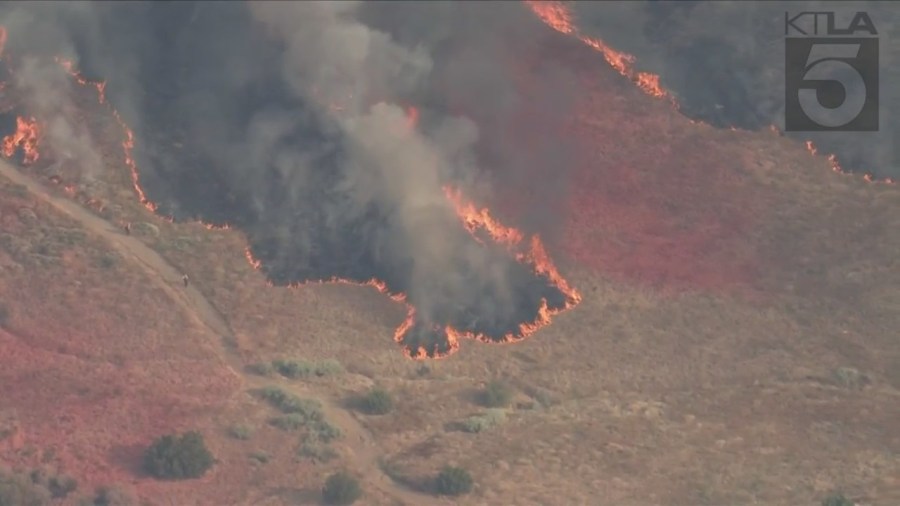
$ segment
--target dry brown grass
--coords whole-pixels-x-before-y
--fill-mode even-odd
[[[393,393],[396,407],[387,415],[357,417],[375,436],[384,471],[407,483],[422,483],[448,462],[468,467],[476,478],[476,490],[458,504],[619,504],[623,505],[814,504],[834,488],[874,504],[900,504],[900,353],[897,346],[900,308],[900,191],[831,173],[825,160],[810,157],[801,146],[767,133],[736,133],[690,124],[663,104],[640,96],[599,63],[583,65],[593,90],[572,125],[590,162],[566,221],[567,277],[586,295],[583,303],[531,338],[517,345],[493,346],[468,342],[450,359],[429,363],[430,373],[416,373],[421,364],[405,360],[390,337],[404,310],[370,289],[344,286],[270,287],[243,259],[244,240],[238,232],[208,231],[198,224],[173,225],[147,214],[133,199],[121,170],[103,176],[112,219],[152,222],[161,232],[143,239],[186,273],[227,319],[236,336],[230,345],[247,365],[276,358],[339,359],[349,372],[339,377],[309,381],[270,380],[304,394],[339,401],[379,383]],[[93,261],[109,249],[90,235],[60,252],[60,260],[38,265],[4,256],[0,300],[11,307],[10,333],[0,333],[0,387],[24,434],[0,453],[4,461],[29,464],[51,449],[69,472],[88,482],[133,481],[144,498],[159,504],[291,504],[312,502],[323,479],[335,469],[357,465],[351,440],[333,444],[341,458],[321,466],[296,457],[297,438],[265,423],[274,412],[232,381],[214,349],[222,339],[185,321],[183,312],[126,259],[106,270]],[[134,477],[134,463],[140,447],[162,432],[201,427],[220,462],[208,476],[194,483],[161,483]],[[3,194],[3,231],[32,244],[55,236],[57,227],[78,228],[36,202]],[[504,424],[476,435],[453,430],[451,424],[483,410],[474,402],[477,389],[496,377],[511,383],[517,393]],[[364,482],[365,504],[392,504],[390,487]],[[39,221],[26,228],[12,209],[32,207]],[[238,423],[255,428],[247,441],[230,437],[227,430]],[[841,367],[857,369],[865,378],[851,385],[835,374]],[[250,456],[268,454],[267,464]]]

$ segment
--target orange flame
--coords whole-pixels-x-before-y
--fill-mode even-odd
[[[552,285],[561,291],[567,299],[564,307],[554,310],[549,308],[546,300],[542,299],[536,318],[531,322],[520,323],[518,333],[509,333],[498,340],[481,333],[463,332],[449,325],[443,329],[449,347],[445,353],[434,355],[434,359],[445,358],[457,351],[463,338],[477,340],[489,344],[518,342],[551,323],[553,316],[573,307],[582,300],[581,294],[569,285],[550,258],[539,236],[534,235],[528,243],[525,251],[518,251],[515,256],[518,261],[531,265],[535,273],[546,277]],[[525,247],[524,235],[516,229],[503,225],[493,218],[485,207],[480,209],[470,202],[464,201],[460,191],[445,187],[445,194],[454,207],[457,214],[466,229],[473,235],[477,229],[483,229],[498,243],[506,246],[512,251]],[[365,282],[356,282],[340,278],[334,277],[326,280],[292,283],[289,287],[293,288],[315,284],[333,283],[361,286],[371,286],[397,302],[404,303],[407,308],[407,315],[403,322],[394,330],[394,341],[402,344],[405,336],[415,323],[415,308],[406,302],[406,295],[402,293],[392,293],[384,282],[373,278]],[[410,358],[418,360],[429,358],[425,347],[420,347],[414,351],[404,348],[405,354]],[[245,251],[245,256],[253,269],[261,269],[261,263],[248,247]]]
[[[536,273],[546,276],[552,284],[562,291],[566,297],[565,307],[555,311],[548,309],[546,300],[542,300],[537,317],[534,322],[520,324],[519,334],[504,336],[502,342],[511,342],[523,339],[540,328],[549,324],[552,316],[577,304],[582,298],[560,275],[544,249],[539,237],[533,236],[528,251],[515,253],[518,261],[531,264]],[[479,228],[485,229],[494,240],[508,247],[511,251],[525,240],[523,234],[516,229],[502,225],[491,216],[486,208],[478,209],[472,204],[464,201],[460,193],[446,188],[445,193],[454,205],[466,229],[473,234]],[[406,294],[391,292],[383,281],[374,278],[364,282],[360,282],[335,277],[325,280],[291,283],[290,288],[314,284],[343,284],[373,287],[393,300],[406,305],[407,315],[403,322],[394,330],[394,342],[402,343],[406,334],[415,324],[415,308],[407,303]],[[125,138],[122,144],[125,152],[125,163],[129,168],[134,189],[142,204],[153,213],[159,206],[147,198],[141,186],[135,161],[132,154],[134,146],[134,134],[115,109],[111,108],[114,117],[124,131]],[[496,342],[486,336],[460,332],[449,326],[444,329],[449,348],[447,352],[430,357],[434,359],[446,358],[459,349],[459,338],[464,337],[491,343]],[[96,88],[100,102],[105,103],[105,83],[91,82],[81,76],[70,62],[58,58],[58,61],[79,84],[92,86]],[[404,352],[410,359],[429,359],[427,351],[423,346],[413,351],[404,346]],[[256,270],[262,269],[262,262],[255,257],[248,245],[243,253],[250,265]],[[414,128],[417,123],[420,111],[410,105],[406,110],[409,125]],[[200,222],[209,230],[229,230],[228,224],[221,226]],[[332,106],[340,111],[341,106]],[[273,282],[266,281],[271,286]]]
[[[13,156],[17,149],[21,148],[23,152],[23,164],[27,165],[33,163],[38,160],[39,154],[37,149],[40,132],[37,122],[33,117],[29,118],[17,117],[16,121],[17,127],[16,132],[5,137],[2,141],[2,155],[8,158]]]
[[[561,33],[574,36],[583,43],[600,52],[608,63],[619,73],[630,80],[646,93],[654,97],[668,99],[673,105],[677,105],[673,96],[660,85],[660,79],[658,75],[646,72],[639,72],[634,69],[635,59],[633,55],[614,50],[599,39],[581,35],[576,28],[573,21],[571,12],[567,6],[560,1],[546,1],[526,0],[526,4],[537,17],[548,26]]]
[[[845,171],[840,165],[835,154],[830,154],[826,157],[833,171],[839,174],[850,176],[854,175],[853,173]],[[890,176],[883,179],[876,179],[871,173],[866,173],[862,176],[864,180],[869,183],[878,183],[891,185],[896,183]],[[807,150],[814,156],[819,155],[818,150],[814,144],[813,141],[807,140],[805,144]]]
[[[124,121],[116,109],[110,106],[113,116],[124,132],[124,138],[122,145],[124,151],[125,163],[129,169],[133,187],[142,205],[152,212],[156,212],[159,206],[150,200],[145,194],[140,184],[140,179],[133,153],[135,139],[133,132]],[[101,104],[106,103],[105,88],[107,83],[103,82],[93,82],[86,79],[76,70],[73,62],[57,57],[56,60],[77,83],[86,86],[93,86],[96,90],[98,95],[98,99]]]

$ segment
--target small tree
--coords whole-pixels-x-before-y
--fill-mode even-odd
[[[212,455],[207,448],[201,434],[195,431],[191,431],[180,436],[174,435],[167,435],[158,439],[149,447],[144,456],[144,469],[150,475],[160,479],[188,479],[201,477],[213,464],[214,460]]]
[[[326,504],[338,506],[344,506],[352,504],[360,498],[362,493],[358,480],[348,473],[343,471],[330,475],[326,481],[322,491],[323,499]]]
[[[505,383],[498,380],[494,380],[489,383],[481,393],[480,399],[482,404],[487,407],[493,408],[506,407],[509,403],[513,394],[512,389]]]
[[[389,413],[393,407],[393,400],[389,392],[376,386],[360,399],[359,403],[361,408],[365,413],[373,415],[383,415]]]
[[[468,471],[460,467],[446,466],[437,476],[435,482],[435,488],[438,494],[452,496],[459,496],[470,492],[473,486],[473,479]]]

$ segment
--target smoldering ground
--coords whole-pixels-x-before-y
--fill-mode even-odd
[[[578,28],[587,35],[599,37],[615,48],[636,55],[638,69],[660,75],[662,85],[675,95],[684,114],[717,126],[759,130],[772,125],[784,129],[785,12],[832,11],[836,13],[836,27],[846,27],[855,12],[866,11],[877,28],[880,48],[880,127],[878,132],[786,133],[799,141],[812,140],[823,153],[835,153],[845,170],[868,172],[880,177],[900,177],[900,153],[894,153],[893,145],[900,140],[897,114],[900,110],[900,71],[896,65],[900,43],[897,34],[900,11],[888,2],[696,2],[577,2],[572,5]]]
[[[418,320],[404,343],[411,351],[423,347],[430,355],[447,351],[449,345],[442,331],[445,325],[494,337],[518,333],[520,324],[535,320],[543,298],[552,309],[566,305],[565,294],[499,245],[483,245],[464,231],[442,187],[462,187],[480,196],[489,195],[490,181],[510,180],[513,162],[524,162],[509,145],[495,153],[491,172],[478,167],[479,130],[473,121],[447,113],[450,99],[477,106],[481,115],[511,115],[517,101],[504,70],[489,60],[529,38],[521,26],[537,26],[520,5],[484,7],[440,3],[392,21],[377,7],[354,2],[239,3],[235,2],[150,2],[146,3],[110,3],[6,4],[0,13],[9,33],[8,51],[37,67],[31,79],[13,79],[27,96],[65,118],[67,83],[44,77],[38,71],[58,56],[73,60],[86,78],[106,81],[106,97],[135,133],[135,157],[145,192],[163,214],[215,223],[230,223],[244,230],[267,275],[277,284],[320,279],[384,280],[391,291],[406,293]],[[486,26],[485,15],[505,26],[478,41],[495,47],[466,47],[464,26]],[[422,107],[419,127],[411,129],[405,108],[413,104]],[[470,92],[464,88],[469,80],[480,84]],[[454,96],[445,93],[449,74]],[[91,147],[92,139],[70,136]],[[443,25],[440,34],[428,29]]]

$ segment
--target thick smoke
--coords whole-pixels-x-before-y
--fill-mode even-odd
[[[522,27],[539,27],[522,6],[484,7],[437,3],[428,8],[406,4],[408,14],[392,21],[383,14],[398,7],[344,2],[208,2],[7,4],[2,21],[10,31],[9,51],[46,61],[59,53],[72,59],[87,78],[107,81],[106,96],[136,135],[135,157],[146,193],[167,215],[239,226],[248,234],[253,252],[276,284],[336,277],[362,281],[378,277],[393,291],[406,293],[417,314],[416,326],[405,344],[413,351],[422,345],[428,353],[445,352],[450,344],[441,338],[444,325],[497,337],[517,333],[519,324],[536,319],[542,298],[554,309],[566,304],[563,294],[500,246],[483,246],[463,229],[443,191],[446,185],[484,192],[510,178],[511,164],[525,159],[512,156],[512,145],[496,152],[489,172],[477,168],[482,144],[475,122],[449,112],[453,107],[491,117],[510,117],[522,101],[513,92],[509,74],[493,56],[512,56],[512,46],[528,38]],[[65,90],[35,68],[19,83],[37,102]],[[496,21],[508,14],[504,29],[480,40],[493,46],[475,47],[452,29],[485,25],[485,15]],[[412,128],[406,109],[413,104],[421,109],[420,126]],[[66,106],[54,98],[41,104],[49,115]]]
[[[41,118],[42,136],[53,150],[53,157],[58,167],[67,168],[81,177],[81,183],[92,184],[94,174],[102,165],[102,159],[91,134],[85,126],[71,98],[73,84],[70,78],[55,60],[39,56],[41,51],[50,47],[66,47],[70,45],[64,33],[55,33],[47,40],[38,41],[35,47],[37,54],[29,52],[19,53],[21,46],[15,38],[9,39],[6,49],[21,55],[17,63],[15,73],[9,74],[6,68],[3,78],[16,98],[19,108]],[[15,10],[4,14],[3,25],[17,26],[31,25],[53,17],[52,13],[39,6],[33,10]],[[72,13],[85,12],[85,6],[69,5]],[[14,115],[8,115],[8,120],[14,120]]]
[[[748,129],[761,129],[773,125],[784,128],[784,37],[784,17],[786,10],[794,14],[804,11],[835,11],[837,28],[845,28],[856,11],[867,11],[878,31],[880,50],[880,130],[876,132],[847,133],[843,132],[812,133],[802,132],[786,134],[799,140],[813,140],[821,152],[836,153],[844,169],[869,172],[881,177],[900,177],[900,153],[895,154],[893,147],[897,139],[900,104],[898,55],[900,40],[896,36],[900,11],[888,2],[682,2],[575,2],[573,8],[578,28],[587,35],[596,36],[618,49],[636,55],[639,69],[659,74],[663,85],[675,95],[685,115],[722,127],[733,126]]]

